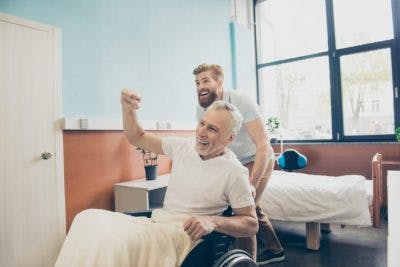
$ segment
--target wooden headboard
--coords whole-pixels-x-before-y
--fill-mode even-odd
[[[400,166],[400,161],[391,161],[383,160],[382,154],[376,153],[372,159],[372,168],[373,190],[373,210],[372,214],[373,218],[373,227],[380,228],[380,212],[382,207],[383,201],[383,174],[382,170],[384,165],[395,165]]]
[[[373,190],[373,205],[372,209],[373,223],[373,227],[377,228],[380,227],[380,211],[382,206],[383,198],[383,194],[382,189],[383,191],[382,176],[382,156],[380,153],[376,153],[373,157],[372,162],[372,168]]]

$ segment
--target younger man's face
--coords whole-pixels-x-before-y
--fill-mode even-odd
[[[201,73],[200,73],[195,76],[195,80],[197,91],[199,105],[205,108],[206,108],[212,104],[215,100],[221,100],[222,98],[222,81],[215,80],[212,76],[212,72],[210,71],[206,71]]]

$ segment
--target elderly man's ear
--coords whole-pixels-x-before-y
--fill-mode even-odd
[[[226,145],[228,145],[232,143],[233,143],[234,139],[235,139],[235,135],[231,134],[227,139],[227,141]]]

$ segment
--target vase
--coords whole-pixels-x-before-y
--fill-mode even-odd
[[[145,172],[146,180],[155,180],[157,177],[157,165],[147,165],[149,166],[145,166]]]

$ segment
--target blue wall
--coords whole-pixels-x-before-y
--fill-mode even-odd
[[[131,0],[11,0],[0,0],[0,12],[7,13],[59,27],[62,33],[62,58],[63,104],[64,116],[69,117],[120,118],[119,92],[124,87],[136,88],[143,95],[143,105],[140,117],[146,120],[174,120],[184,122],[193,122],[195,115],[195,106],[197,102],[192,71],[196,65],[205,62],[218,63],[226,70],[225,88],[231,88],[231,56],[229,34],[230,0],[151,0],[147,1]]]
[[[232,82],[232,87],[236,89],[244,91],[257,102],[258,100],[257,96],[256,77],[255,45],[254,34],[254,30],[248,27],[236,22],[230,22],[230,34],[231,48]]]

